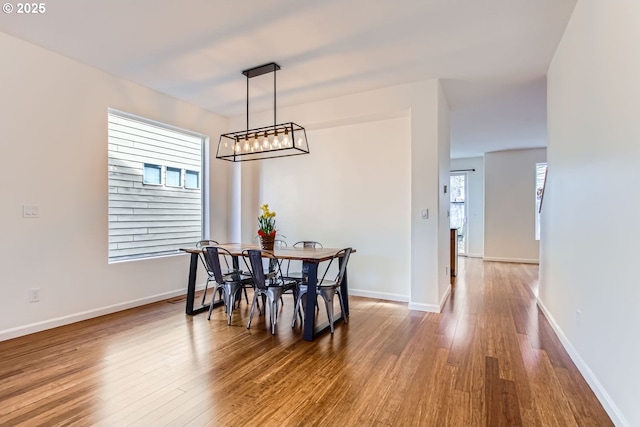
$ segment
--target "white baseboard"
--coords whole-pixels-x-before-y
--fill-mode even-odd
[[[439,306],[434,304],[425,304],[419,303],[409,302],[408,307],[409,310],[413,310],[426,312],[439,313],[441,311]]]
[[[465,256],[469,258],[483,258],[483,255],[481,254],[476,254],[468,253],[470,254],[459,255],[461,256]]]
[[[439,306],[438,305],[430,304],[414,303],[410,302],[410,297],[405,295],[380,292],[375,292],[358,289],[349,289],[349,295],[392,301],[401,302],[408,302],[408,309],[420,311],[440,313],[451,293],[451,286],[449,286],[441,299]]]
[[[452,289],[451,285],[449,285],[446,290],[442,298],[441,298],[439,310],[438,312],[442,312],[442,310],[445,304],[451,293],[451,289]]]
[[[483,257],[484,262],[485,261],[505,262],[514,263],[520,263],[539,264],[539,260],[535,259],[528,259],[512,258],[490,257]]]
[[[3,341],[38,332],[66,325],[136,307],[180,296],[185,295],[185,288],[181,289],[121,303],[64,316],[0,331],[0,341]],[[204,289],[204,285],[195,287],[197,289]]]
[[[401,302],[409,302],[409,296],[406,295],[389,293],[368,291],[368,290],[357,289],[353,289],[349,288],[349,296],[357,296],[378,299]]]
[[[611,419],[614,425],[624,427],[631,427],[631,424],[627,421],[597,378],[573,346],[553,317],[541,301],[537,298],[537,305],[541,310],[558,337],[561,343],[576,366],[591,388]]]

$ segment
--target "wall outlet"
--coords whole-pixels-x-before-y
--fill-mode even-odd
[[[577,326],[581,326],[581,319],[582,315],[581,310],[576,310],[576,322]]]
[[[449,276],[447,275],[449,275],[448,266],[445,266],[445,275]]]
[[[39,207],[36,205],[23,205],[23,218],[39,218]]]
[[[40,300],[40,288],[33,288],[29,290],[29,302],[39,302]]]

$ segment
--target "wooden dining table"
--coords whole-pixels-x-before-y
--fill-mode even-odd
[[[277,247],[272,251],[275,257],[282,260],[302,261],[304,269],[308,271],[307,284],[308,288],[304,324],[304,339],[311,342],[316,336],[329,328],[328,321],[316,325],[316,297],[318,269],[320,263],[330,260],[341,248],[314,248],[292,247]],[[209,310],[210,302],[194,308],[195,297],[196,277],[199,257],[202,252],[202,248],[181,248],[180,250],[190,254],[190,264],[187,288],[186,315],[193,315]],[[241,269],[239,260],[244,250],[253,249],[262,249],[258,244],[227,243],[215,245],[225,249],[233,256],[234,269]],[[347,271],[344,276],[341,286],[341,291],[344,302],[343,312],[335,316],[336,321],[349,315]],[[342,257],[338,261],[342,266]]]

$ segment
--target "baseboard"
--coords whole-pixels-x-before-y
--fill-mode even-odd
[[[406,295],[389,293],[368,291],[368,290],[357,289],[353,289],[349,288],[349,296],[357,296],[378,299],[401,302],[409,302],[409,296]]]
[[[181,289],[121,303],[60,317],[0,331],[0,341],[3,341],[58,327],[125,310],[175,297],[185,295],[186,288]],[[204,285],[196,287],[204,290]]]
[[[483,258],[483,255],[481,254],[474,254],[468,253],[470,254],[459,255],[461,256],[465,256],[469,258]]]
[[[399,294],[395,294],[380,292],[375,292],[358,289],[349,289],[349,296],[358,296],[377,299],[400,302],[408,302],[408,309],[411,310],[440,313],[451,293],[451,286],[449,286],[442,298],[439,305],[415,303],[410,302],[409,296]]]
[[[451,293],[451,289],[452,289],[451,285],[449,285],[446,290],[442,298],[441,298],[439,310],[438,312],[442,312],[442,308],[443,309],[445,304]]]
[[[514,263],[522,263],[535,264],[539,264],[539,260],[535,259],[528,259],[512,258],[490,257],[483,257],[484,262],[485,261],[505,262]]]
[[[631,425],[622,414],[595,375],[578,353],[550,313],[538,297],[537,304],[558,337],[561,343],[576,366],[589,385],[611,419],[615,426],[630,427]]]
[[[409,302],[408,307],[409,310],[421,311],[426,312],[439,313],[442,311],[441,310],[440,306],[433,304],[425,304],[419,303]]]

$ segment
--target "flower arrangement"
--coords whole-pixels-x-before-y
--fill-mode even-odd
[[[262,214],[258,218],[258,222],[259,226],[258,235],[262,237],[269,236],[276,236],[275,221],[276,212],[270,211],[268,204],[264,204],[259,208],[262,210]]]

